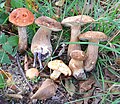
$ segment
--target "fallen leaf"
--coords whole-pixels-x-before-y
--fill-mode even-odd
[[[69,93],[72,97],[75,91],[75,87],[71,80],[67,79],[65,79],[65,86],[68,93]]]
[[[34,95],[30,98],[33,99],[40,99],[41,100],[49,98],[53,96],[54,96],[58,86],[53,82],[54,81],[50,79],[46,79],[39,88],[36,92],[37,93],[33,94]]]
[[[38,10],[38,6],[35,1],[36,0],[26,0],[27,3],[29,8],[31,8],[35,11],[37,12]]]
[[[12,75],[8,72],[1,69],[0,72],[0,74],[2,74],[8,86],[11,86],[13,83]]]
[[[93,96],[98,96],[96,97],[95,97],[93,102],[91,103],[94,104],[99,104],[102,99],[102,96],[101,95],[103,94],[102,89],[98,88],[95,88],[94,92],[93,90]]]
[[[55,3],[56,6],[61,6],[59,7],[63,6],[63,5],[65,1],[66,0],[60,0]]]
[[[88,97],[91,97],[93,93],[94,88],[93,87],[90,91],[83,95],[83,98],[87,98],[85,99],[84,100],[84,104],[91,104],[93,102],[90,102],[90,98]]]
[[[120,84],[114,84],[110,87],[110,91],[113,93],[117,93],[120,92]]]
[[[0,74],[2,74],[3,75],[5,79],[9,79],[10,78],[11,80],[12,76],[9,72],[8,72],[1,69],[0,70]]]
[[[18,99],[22,99],[24,97],[22,95],[18,94],[6,94],[6,96]]]
[[[12,78],[12,76],[9,72],[2,70],[0,70],[0,75],[1,73],[4,78],[7,86],[7,87],[11,88],[13,90],[17,90],[17,87],[16,87],[14,82]]]
[[[92,87],[95,82],[94,78],[93,77],[89,77],[91,78],[87,78],[89,79],[85,81],[80,81],[79,86],[81,87],[79,89],[80,93],[86,92],[87,91],[91,89],[92,89]]]
[[[120,65],[120,58],[116,58],[115,61],[117,65]]]

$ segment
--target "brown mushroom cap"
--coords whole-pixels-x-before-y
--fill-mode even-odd
[[[108,38],[103,32],[95,31],[88,31],[84,33],[79,35],[79,39],[83,39],[94,40],[106,41]]]
[[[88,23],[96,21],[91,17],[86,15],[79,15],[77,16],[68,17],[62,20],[64,21],[60,22],[64,25],[68,26],[77,25],[82,24],[80,25]]]
[[[31,13],[28,9],[24,8],[18,8],[14,10],[10,13],[9,20],[10,22],[18,26],[26,26],[32,24],[34,21],[34,14],[33,16],[32,11]]]
[[[42,16],[38,18],[35,20],[35,22],[38,26],[42,26],[47,28],[53,31],[58,31],[62,30],[62,26],[61,26],[60,22],[58,22],[55,20],[51,18],[44,16]]]
[[[70,57],[73,59],[82,61],[86,59],[87,56],[86,56],[85,52],[84,52],[80,50],[75,50],[70,53]]]

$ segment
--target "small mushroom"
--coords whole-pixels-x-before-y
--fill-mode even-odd
[[[28,77],[30,79],[34,79],[34,78],[39,76],[39,72],[38,69],[34,68],[29,68],[31,69],[26,70],[26,77]]]
[[[54,80],[58,79],[58,78],[62,72],[66,77],[67,75],[70,76],[71,75],[71,71],[69,67],[61,60],[52,60],[54,61],[50,61],[48,64],[48,67],[53,70],[54,70],[52,74],[51,73],[50,78]]]
[[[32,40],[31,47],[31,51],[34,55],[34,60],[33,67],[35,67],[36,63],[36,58],[38,53],[38,60],[40,65],[40,69],[44,68],[43,67],[41,61],[41,60],[45,60],[47,58],[51,56],[52,52],[52,46],[50,40],[52,30],[53,31],[58,31],[62,30],[62,27],[60,23],[55,20],[45,16],[42,16],[38,18],[35,20],[35,23],[39,26],[41,26],[38,30],[34,36]]]
[[[91,71],[95,66],[98,56],[98,48],[100,47],[92,44],[89,44],[87,49],[87,53],[86,53],[88,57],[87,58],[85,61],[85,70],[87,71]],[[107,40],[107,36],[102,32],[96,31],[89,31],[87,32],[86,32],[82,34],[79,35],[79,39],[86,39],[90,41],[88,42],[92,42],[98,44],[99,44],[99,41],[106,41]]]
[[[24,8],[18,8],[14,10],[10,13],[9,20],[10,22],[17,26],[18,26],[18,30],[19,40],[19,46],[18,44],[19,47],[18,48],[20,52],[24,52],[27,48],[27,37],[26,26],[27,26],[33,23],[34,21],[34,16],[28,9]]]
[[[80,29],[81,25],[92,22],[94,22],[94,19],[92,17],[85,15],[77,15],[79,16],[68,17],[64,19],[63,20],[61,23],[66,26],[71,27],[71,35],[70,42],[78,42],[79,41],[78,36],[80,33]],[[81,50],[81,48],[79,44],[69,44],[68,49],[68,54],[67,52],[69,58],[70,53],[74,50]]]
[[[83,51],[79,50],[75,50],[71,52],[70,55],[71,59],[69,63],[69,68],[71,69],[73,76],[77,79],[86,79],[86,75],[84,71],[84,67],[83,62],[86,58],[86,55]]]

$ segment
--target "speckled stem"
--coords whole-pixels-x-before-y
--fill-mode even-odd
[[[19,38],[18,49],[20,52],[24,52],[27,48],[27,36],[26,27],[18,27],[18,32]]]
[[[80,33],[80,26],[78,25],[74,26],[71,26],[71,35],[70,42],[78,42],[79,41],[78,36]],[[70,53],[74,50],[81,50],[81,48],[80,44],[69,44],[68,49],[68,54],[67,52],[69,58]]]
[[[51,55],[52,51],[52,46],[50,40],[51,34],[51,30],[47,29],[48,28],[41,27],[41,29],[40,27],[34,36],[32,40],[31,46],[31,50],[34,55],[34,61],[33,65],[35,68],[36,64],[36,55],[37,57],[40,65],[40,69],[44,68],[43,67],[42,64],[43,56],[46,55],[48,54],[46,53],[50,54],[49,57]]]
[[[85,70],[87,71],[91,71],[95,66],[98,56],[98,48],[100,47],[90,44],[89,43],[87,50],[87,56],[88,56],[86,60],[85,61]],[[88,42],[93,42],[98,44],[100,42],[97,40],[91,40]]]

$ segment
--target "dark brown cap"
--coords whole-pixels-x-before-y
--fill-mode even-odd
[[[70,26],[82,24],[81,25],[88,23],[94,22],[95,21],[92,17],[85,15],[79,15],[77,16],[68,17],[62,20],[64,21],[61,22],[63,25]]]
[[[34,16],[32,12],[25,8],[18,8],[14,10],[10,13],[9,20],[10,22],[18,26],[26,26],[32,24],[34,21]]]
[[[95,40],[106,41],[108,38],[103,32],[95,31],[88,31],[84,33],[79,35],[79,39],[85,39],[92,40],[90,39]]]
[[[38,18],[35,20],[35,22],[38,26],[42,26],[47,28],[53,31],[58,31],[62,30],[62,26],[61,26],[60,22],[58,22],[55,20],[51,18],[44,16],[42,16]]]
[[[70,57],[76,60],[80,60],[81,61],[85,60],[87,56],[86,56],[85,52],[84,52],[80,50],[75,50],[70,53]]]

